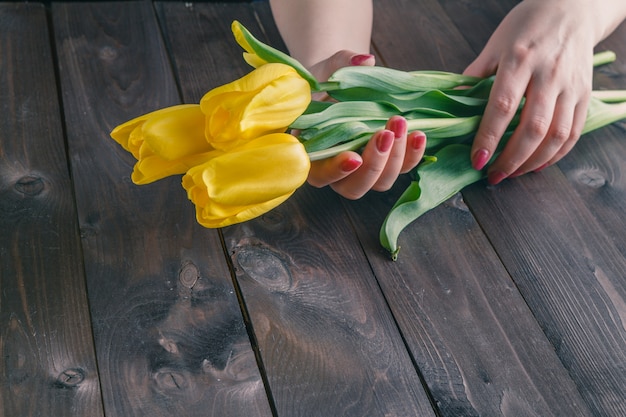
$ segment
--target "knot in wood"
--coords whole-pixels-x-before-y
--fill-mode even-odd
[[[597,189],[603,187],[607,182],[605,175],[601,171],[597,170],[586,170],[578,173],[577,178],[578,182],[589,187]]]
[[[71,388],[75,387],[85,380],[85,371],[79,368],[70,368],[65,370],[58,376],[57,381],[59,386],[67,388]]]
[[[101,48],[99,52],[99,58],[104,61],[108,61],[109,62],[114,60],[117,58],[118,54],[116,49],[110,46],[106,46],[102,48]]]
[[[249,247],[243,249],[238,252],[236,257],[239,267],[251,278],[262,284],[273,291],[286,292],[292,287],[292,277],[285,263],[275,253],[268,249],[257,247]]]
[[[14,186],[15,190],[22,194],[29,196],[35,196],[41,193],[45,189],[45,184],[42,178],[37,176],[32,175],[28,175],[22,177],[18,179]]]
[[[450,198],[445,204],[450,206],[456,209],[460,210],[464,212],[469,212],[469,209],[464,200],[461,193],[457,193],[457,194]]]
[[[199,271],[196,266],[192,263],[186,263],[181,269],[179,273],[179,280],[183,286],[190,289],[194,287],[199,278]]]

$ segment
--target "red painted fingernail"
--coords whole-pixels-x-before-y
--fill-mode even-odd
[[[472,159],[472,165],[475,170],[482,170],[485,166],[489,160],[489,152],[485,149],[480,149],[474,153],[474,155]]]
[[[360,54],[352,57],[351,56],[350,62],[352,66],[359,66],[369,60],[374,59],[374,55],[370,54]]]
[[[355,170],[359,167],[361,166],[362,162],[361,160],[353,158],[351,158],[344,160],[341,164],[341,169],[345,172],[351,172]]]
[[[390,118],[387,124],[387,129],[391,130],[394,134],[396,138],[398,138],[406,134],[407,130],[407,122],[405,118],[397,116],[392,116],[394,117]]]
[[[376,144],[379,152],[384,153],[388,152],[391,148],[395,139],[395,136],[393,132],[389,130],[382,130],[378,135]]]
[[[409,137],[408,139],[410,143],[414,150],[420,150],[424,148],[425,148],[426,140],[426,135],[422,132],[412,132]]]
[[[493,171],[488,174],[488,178],[487,179],[489,184],[494,185],[496,185],[506,178],[507,176],[506,174],[500,171]]]

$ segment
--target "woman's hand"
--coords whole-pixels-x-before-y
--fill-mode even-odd
[[[361,156],[355,152],[344,152],[332,158],[313,162],[309,174],[308,181],[312,186],[321,187],[328,185],[339,194],[349,199],[358,199],[371,190],[382,191],[389,190],[400,174],[408,172],[416,166],[423,157],[426,141],[426,136],[421,132],[407,133],[407,122],[402,116],[393,116],[387,123],[386,128],[374,134],[364,149]]]
[[[406,120],[399,116],[394,116],[386,123],[386,128],[375,133],[365,147],[361,155],[355,152],[344,152],[332,158],[313,162],[308,179],[309,184],[318,187],[329,186],[339,194],[349,199],[358,199],[370,190],[387,191],[394,183],[400,174],[410,171],[420,162],[424,154],[426,137],[421,131],[408,133]],[[356,54],[345,50],[336,53],[329,58],[311,66],[311,72],[319,79],[326,80],[336,69],[350,65],[374,65],[375,61],[374,56],[367,54]],[[314,97],[319,100],[324,97]]]
[[[518,126],[499,156],[489,167],[488,176],[489,183],[496,184],[505,178],[517,176],[530,171],[536,171],[556,162],[572,149],[579,137],[584,126],[592,86],[593,50],[596,43],[607,34],[593,29],[601,27],[603,32],[607,24],[599,24],[596,2],[585,0],[525,0],[514,8],[505,18],[494,33],[477,59],[465,70],[465,74],[484,77],[497,73],[482,121],[474,141],[471,155],[474,168],[482,169],[492,157],[507,127],[511,121],[523,97],[526,99]]]

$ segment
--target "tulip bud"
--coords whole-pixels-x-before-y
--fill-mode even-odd
[[[189,199],[196,205],[197,221],[203,226],[212,228],[221,227],[245,221],[256,217],[279,205],[292,195],[306,180],[310,167],[310,161],[302,144],[294,137],[285,133],[276,133],[257,138],[239,147],[231,150],[189,170],[182,180],[183,186],[187,191]]]
[[[206,117],[206,139],[217,149],[228,150],[260,136],[272,133],[284,132],[293,121],[304,112],[311,100],[309,84],[292,68],[283,64],[266,64],[237,80],[211,90],[201,99],[200,106]]]
[[[198,105],[179,105],[158,110],[136,118],[116,127],[111,133],[111,137],[134,156],[137,160],[131,178],[135,184],[146,184],[171,175],[182,174],[192,167],[205,161],[214,154],[222,152],[215,150],[204,138],[205,118]]]

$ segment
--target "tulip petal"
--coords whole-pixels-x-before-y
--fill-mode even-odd
[[[301,78],[293,68],[283,64],[267,64],[253,71],[240,79],[207,92],[201,100],[200,106],[207,119],[205,134],[208,142],[217,149],[229,150],[257,137],[271,133],[282,132],[305,111],[311,100],[311,93],[307,82]]]
[[[183,186],[187,191],[189,199],[196,205],[198,222],[207,227],[219,227],[244,221],[258,216],[270,210],[283,202],[299,187],[307,180],[310,162],[302,144],[293,136],[283,133],[277,133],[260,137],[232,150],[215,157],[201,165],[191,168],[183,178]]]
[[[151,116],[143,125],[142,130],[145,141],[155,153],[167,160],[175,160],[192,154],[203,153],[212,150],[204,135],[206,117],[202,112],[199,105],[183,105],[164,113]]]

